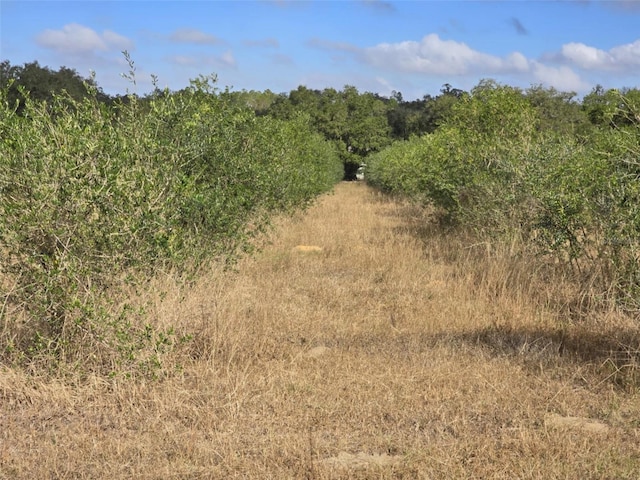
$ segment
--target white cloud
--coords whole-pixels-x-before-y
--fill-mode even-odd
[[[522,54],[518,52],[512,52],[506,59],[505,64],[516,72],[526,72],[530,70],[530,61]]]
[[[560,52],[543,56],[537,59],[528,57],[517,51],[504,55],[496,55],[474,49],[464,42],[442,39],[438,34],[432,33],[418,41],[410,40],[393,43],[383,43],[366,48],[361,48],[354,45],[315,38],[308,41],[307,45],[325,50],[344,52],[375,69],[376,73],[391,78],[404,85],[401,75],[414,74],[422,79],[438,77],[451,81],[457,76],[456,83],[471,84],[481,78],[492,78],[525,86],[537,83],[553,87],[561,91],[587,92],[597,83],[603,83],[596,75],[606,75],[613,81],[611,74],[633,76],[640,72],[640,40],[604,50],[576,42],[563,45]]]
[[[205,33],[197,29],[183,28],[184,29],[179,29],[172,33],[168,38],[172,41],[182,43],[192,43],[210,45],[223,44],[223,41],[213,35]]]
[[[640,39],[634,41],[636,42],[615,47],[610,50],[612,57],[623,66],[634,67],[640,66]]]
[[[613,64],[613,60],[609,54],[602,50],[591,47],[581,43],[570,43],[562,46],[561,53],[562,57],[577,66],[584,69],[609,69]]]
[[[533,60],[532,65],[532,71],[534,76],[537,81],[545,85],[552,86],[561,91],[572,91],[579,92],[588,90],[590,86],[587,82],[583,81],[579,75],[567,66],[554,67],[543,64]]]
[[[227,51],[221,55],[196,55],[192,56],[184,55],[175,55],[166,57],[166,60],[173,64],[186,67],[208,65],[218,67],[225,67],[236,68],[237,64],[235,57],[231,51]]]
[[[219,61],[223,64],[230,67],[236,67],[236,60],[232,52],[228,51],[224,53],[219,57]]]
[[[61,30],[54,30],[48,29],[39,34],[36,38],[37,43],[42,47],[54,50],[63,53],[79,55],[92,53],[96,51],[101,51],[133,49],[133,42],[127,38],[114,32],[107,30],[100,34],[88,27],[74,23],[65,25]]]
[[[373,66],[393,70],[399,70],[407,72],[444,75],[462,75],[472,73],[491,74],[520,72],[529,70],[528,60],[521,54],[516,52],[504,58],[484,53],[474,50],[464,43],[450,40],[443,40],[436,34],[428,34],[420,42],[412,41],[407,41],[391,44],[385,43],[362,50],[361,54],[365,62]]]
[[[113,48],[120,50],[118,51],[133,49],[133,42],[127,38],[114,32],[106,29],[103,33],[103,37],[110,49]]]
[[[587,70],[601,70],[605,71],[634,69],[640,66],[640,40],[636,40],[635,42],[614,47],[608,51],[589,46],[582,43],[571,43],[563,45],[560,54],[562,59],[580,68]]]

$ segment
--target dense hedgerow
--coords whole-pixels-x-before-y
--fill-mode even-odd
[[[391,191],[420,196],[442,209],[448,222],[460,222],[480,230],[506,227],[503,215],[510,215],[503,207],[517,202],[521,191],[520,184],[525,173],[526,161],[537,136],[535,113],[518,90],[508,87],[499,88],[483,87],[460,99],[454,106],[451,118],[433,134],[417,137],[403,144],[397,144],[375,156],[368,162],[367,178],[372,184]]]
[[[181,92],[158,91],[146,100],[130,94],[112,107],[99,102],[94,93],[81,101],[59,94],[49,103],[27,100],[19,115],[6,99],[6,87],[0,94],[0,341],[0,358],[11,361],[45,360],[47,366],[78,363],[88,368],[122,368],[126,365],[141,365],[139,351],[152,349],[145,362],[157,362],[154,356],[180,340],[172,333],[139,326],[139,313],[116,309],[109,301],[121,286],[123,275],[133,281],[163,271],[190,272],[212,258],[230,259],[248,245],[251,237],[267,225],[269,214],[303,206],[342,179],[342,164],[332,146],[310,130],[308,118],[300,117],[286,122],[262,117],[229,101],[228,94],[214,89],[210,78],[201,77]]]
[[[640,305],[640,161],[640,96],[611,91],[606,95],[614,97],[600,113],[609,116],[591,129],[581,128],[581,135],[541,128],[539,112],[520,90],[490,83],[480,85],[454,105],[451,117],[434,133],[393,145],[368,159],[367,179],[373,185],[386,191],[407,194],[438,207],[447,222],[470,229],[480,236],[494,238],[516,235],[538,251],[570,265],[593,285],[627,305],[636,308]]]

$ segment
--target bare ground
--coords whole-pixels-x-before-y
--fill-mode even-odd
[[[556,305],[571,302],[572,287],[539,277],[535,267],[485,251],[481,254],[447,236],[423,237],[427,217],[406,204],[381,197],[361,183],[341,184],[302,216],[282,220],[269,242],[256,257],[243,260],[234,272],[211,271],[187,290],[166,278],[153,280],[146,299],[155,322],[194,335],[194,340],[164,359],[169,374],[161,380],[91,377],[57,380],[0,366],[0,479],[67,478],[185,478],[330,479],[345,478],[612,479],[640,477],[640,403],[636,394],[637,327],[634,321],[610,311],[577,320],[566,319]]]

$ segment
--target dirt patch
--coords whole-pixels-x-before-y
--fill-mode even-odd
[[[318,358],[327,354],[330,350],[331,349],[325,346],[318,346],[311,349],[307,352],[306,351],[306,356],[310,358]]]
[[[578,430],[592,433],[605,434],[609,432],[609,426],[604,423],[592,419],[581,417],[563,416],[556,414],[550,414],[545,417],[545,425],[549,427],[561,429]]]
[[[340,452],[337,456],[324,459],[320,461],[321,464],[336,468],[357,469],[366,468],[372,466],[391,466],[399,464],[401,461],[402,457],[398,456],[393,456],[385,454],[369,454],[362,452],[351,454],[347,452]]]

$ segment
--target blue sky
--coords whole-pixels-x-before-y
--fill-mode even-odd
[[[523,88],[538,84],[584,95],[599,83],[607,88],[640,87],[640,0],[576,1],[338,1],[117,1],[10,1],[0,0],[0,59],[18,65],[35,60],[54,69],[64,66],[76,69],[83,77],[95,70],[98,83],[107,93],[123,93],[128,89],[142,94],[151,90],[151,74],[158,76],[160,86],[176,90],[187,86],[190,78],[216,73],[219,87],[287,92],[302,84],[310,88],[356,86],[361,92],[368,91],[387,96],[394,90],[402,92],[406,100],[437,94],[444,83],[467,91],[484,78]],[[128,50],[136,65],[138,82],[135,88],[119,76],[128,69],[121,51]]]

